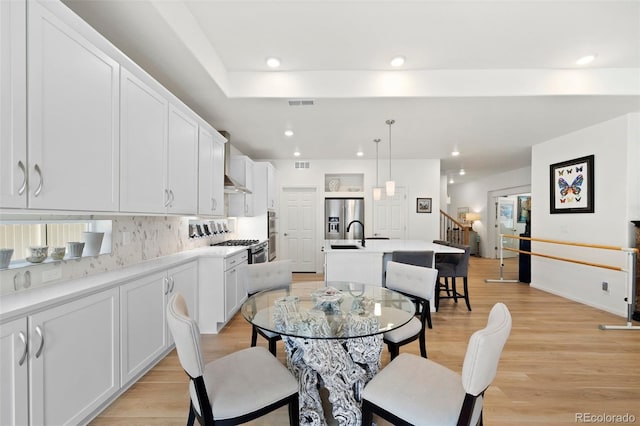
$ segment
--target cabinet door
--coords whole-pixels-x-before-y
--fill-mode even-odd
[[[221,139],[220,135],[200,126],[199,137],[199,167],[198,190],[198,214],[210,216],[224,216],[224,141],[215,139],[217,134]]]
[[[271,163],[267,163],[267,210],[274,210],[276,207],[276,190],[275,173],[275,169]]]
[[[121,318],[122,327],[121,332],[122,367],[121,376],[122,385],[125,385],[133,379],[150,364],[153,360],[161,355],[167,346],[167,332],[165,307],[169,286],[167,276],[163,271],[145,277],[120,286]]]
[[[120,132],[121,144],[121,177],[120,210],[126,212],[155,213],[164,213],[170,196],[166,193],[165,176],[166,166],[168,101],[148,85],[124,68],[121,71],[121,128]]]
[[[0,1],[0,208],[27,208],[27,196],[26,117],[26,3],[22,1]]]
[[[98,211],[119,211],[119,64],[100,50],[88,38],[100,36],[89,27],[73,28],[36,1],[29,1],[28,8],[27,52],[28,56],[28,100],[29,208]]]
[[[178,293],[182,294],[185,299],[190,317],[198,321],[198,287],[197,283],[198,277],[197,262],[192,262],[188,264],[169,269],[167,276],[170,284],[168,296]],[[173,336],[168,331],[168,345],[172,345],[174,342]]]
[[[237,272],[237,267],[233,267],[232,269],[225,271],[224,283],[225,287],[225,321],[229,321],[235,312],[237,305],[237,287],[238,283]]]
[[[77,424],[110,398],[120,387],[118,373],[120,369],[119,342],[119,314],[118,289],[112,289],[29,316],[30,376],[30,423],[58,425],[67,424]]]
[[[197,170],[198,160],[197,156],[198,132],[198,126],[193,116],[171,104],[169,108],[168,145],[168,163],[167,186],[170,196],[168,211],[172,213],[185,214],[196,214],[197,208],[197,184],[198,174]]]
[[[224,154],[225,148],[224,144],[225,142],[221,135],[220,135],[214,140],[213,149],[213,184],[212,188],[213,208],[212,212],[214,216],[225,216],[224,195]]]
[[[4,323],[0,326],[0,425],[26,425],[28,421],[28,386],[27,367],[28,363],[27,356],[27,319],[22,319]]]

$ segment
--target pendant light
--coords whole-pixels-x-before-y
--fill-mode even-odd
[[[391,127],[396,121],[392,119],[388,119],[390,120],[386,120],[386,123],[389,127],[389,179],[386,183],[386,195],[389,197],[393,197],[395,193],[395,182],[391,178]]]
[[[373,189],[373,199],[374,201],[378,201],[381,199],[381,195],[382,189],[379,185],[378,173],[379,153],[379,144],[381,140],[381,139],[378,138],[373,140],[376,145],[376,183],[374,188]]]

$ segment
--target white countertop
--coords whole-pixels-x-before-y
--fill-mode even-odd
[[[86,296],[121,284],[145,275],[196,260],[200,257],[213,257],[224,258],[248,249],[243,246],[209,246],[186,251],[142,262],[135,265],[68,281],[51,284],[29,289],[6,295],[0,296],[0,322],[18,318],[44,307],[55,305],[56,303]]]
[[[432,242],[423,240],[409,240],[392,239],[388,240],[366,240],[365,247],[361,247],[361,240],[325,240],[324,247],[325,253],[337,253],[344,252],[352,254],[355,253],[390,253],[394,251],[399,251],[406,250],[411,251],[430,250],[436,253],[463,253],[463,250],[453,247],[436,244]],[[332,249],[331,244],[336,245],[356,245],[360,248],[354,249]]]

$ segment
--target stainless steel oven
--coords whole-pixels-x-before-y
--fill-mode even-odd
[[[276,242],[277,238],[276,221],[276,211],[269,210],[267,215],[268,221],[267,225],[268,245],[268,260],[273,261],[276,257]]]
[[[254,245],[249,248],[249,260],[248,258],[250,264],[259,263],[263,263],[268,261],[268,241],[264,241],[255,245]]]

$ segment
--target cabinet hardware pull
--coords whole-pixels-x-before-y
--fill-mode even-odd
[[[172,190],[169,190],[170,197],[170,201],[169,205],[172,207],[173,206],[174,198],[174,194]]]
[[[170,200],[169,194],[169,190],[168,189],[164,189],[165,198],[164,207],[168,207]]]
[[[43,183],[43,178],[41,170],[38,164],[37,163],[34,167],[34,169],[38,174],[39,178],[39,182],[38,186],[34,192],[34,196],[36,197],[39,196],[40,193],[42,189]]]
[[[27,343],[25,334],[23,332],[19,332],[19,335],[18,335],[24,346],[24,349],[22,355],[19,360],[18,363],[19,366],[22,366],[25,360],[28,353],[28,345]]]
[[[215,210],[217,206],[217,200],[215,198],[211,198],[212,211],[213,210]]]
[[[26,189],[27,185],[27,171],[25,166],[23,162],[22,161],[18,161],[18,166],[22,172],[23,174],[23,181],[21,186],[18,191],[18,195],[23,195]]]
[[[169,292],[172,293],[174,289],[175,281],[173,276],[169,278],[171,287],[170,288]]]
[[[39,336],[41,340],[40,339],[40,344],[38,349],[35,355],[35,358],[39,358],[41,354],[44,347],[44,339],[42,331],[40,327],[41,326],[36,326],[35,329],[36,332]]]
[[[163,277],[163,289],[164,289],[163,293],[164,295],[168,295],[169,291],[169,280],[167,277]]]

